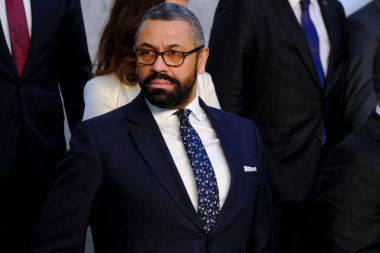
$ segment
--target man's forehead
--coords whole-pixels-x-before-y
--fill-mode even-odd
[[[188,42],[192,42],[190,26],[187,21],[179,20],[169,20],[171,21],[163,20],[145,20],[141,26],[138,35],[136,39],[136,44],[138,45],[142,43],[154,44],[158,43],[163,44],[174,44],[178,43],[182,44]]]

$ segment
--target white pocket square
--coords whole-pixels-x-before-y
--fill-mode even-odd
[[[247,172],[257,172],[257,168],[256,167],[244,166],[242,167],[244,167],[244,171]]]

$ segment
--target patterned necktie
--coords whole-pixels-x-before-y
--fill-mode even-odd
[[[320,57],[319,44],[319,39],[317,31],[310,17],[309,10],[310,0],[300,0],[302,12],[301,17],[301,21],[302,27],[306,36],[313,60],[320,82],[322,88],[324,88],[325,84],[325,74],[322,65]]]
[[[219,194],[215,173],[204,146],[198,134],[189,122],[189,114],[192,112],[188,109],[181,109],[176,112],[180,122],[180,134],[195,176],[198,198],[198,214],[206,232],[210,232],[215,224],[220,211]]]
[[[26,15],[23,3],[23,0],[6,0],[6,9],[10,36],[12,52],[12,56],[14,60],[19,76],[21,76],[26,60],[28,53],[29,49],[30,39],[27,22]]]

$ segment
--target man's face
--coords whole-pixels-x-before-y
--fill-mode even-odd
[[[149,102],[159,107],[172,109],[179,108],[183,108],[193,100],[196,94],[196,87],[195,83],[197,72],[203,72],[208,54],[207,48],[201,52],[199,58],[197,53],[189,54],[185,59],[182,65],[175,67],[171,67],[166,64],[161,56],[158,56],[153,65],[144,65],[139,63],[137,67],[139,81],[142,91]],[[171,50],[186,52],[194,49],[198,45],[194,45],[189,25],[184,21],[146,20],[142,25],[136,41],[136,49],[143,49],[152,50],[160,52]]]

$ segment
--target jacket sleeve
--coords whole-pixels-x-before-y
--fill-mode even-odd
[[[243,111],[243,88],[245,73],[244,69],[251,56],[251,45],[253,42],[253,27],[250,23],[249,16],[250,11],[246,5],[247,1],[237,0],[221,0],[216,10],[214,21],[210,37],[209,48],[210,46],[210,56],[207,64],[206,69],[211,75],[214,82],[217,95],[222,109],[237,114],[242,115]]]
[[[374,56],[376,51],[377,43],[376,39],[365,27],[362,23],[357,20],[351,18],[347,20],[348,40],[348,47],[349,61],[347,73],[347,86],[345,94],[346,106],[345,115],[350,121],[355,130],[363,126],[371,112],[376,105],[376,99],[374,89],[374,85],[372,81],[373,72],[372,70]]]
[[[99,155],[94,138],[89,127],[87,126],[87,122],[82,122],[78,127],[74,133],[70,143],[71,147],[62,163],[58,166],[61,174],[54,185],[49,195],[42,213],[33,239],[31,252],[35,253],[60,252],[83,253],[85,246],[86,233],[92,211],[92,207],[95,203],[101,187],[102,177]]]
[[[72,132],[77,123],[79,123],[82,119],[84,107],[83,94],[83,90],[86,83],[89,79],[91,74],[91,62],[88,51],[87,42],[84,24],[80,2],[79,0],[65,0],[66,6],[65,16],[60,30],[58,50],[58,58],[59,83],[63,98],[68,122],[71,132]]]

